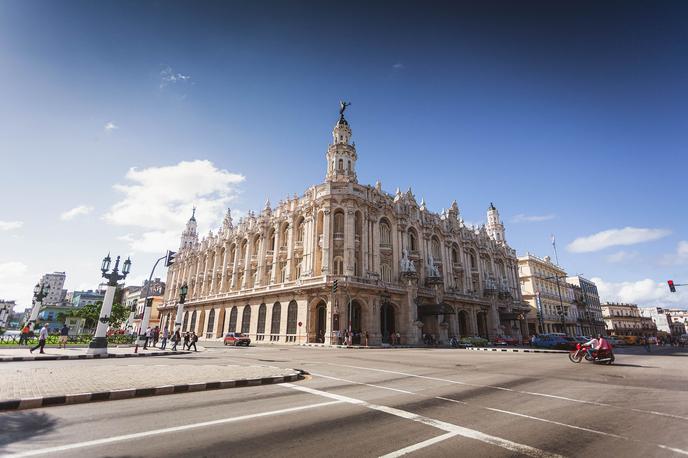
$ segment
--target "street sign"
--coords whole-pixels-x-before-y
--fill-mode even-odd
[[[301,327],[303,323],[299,321],[298,324],[299,327]]]

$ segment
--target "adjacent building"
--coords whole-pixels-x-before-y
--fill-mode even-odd
[[[607,332],[614,336],[631,336],[644,337],[656,335],[659,326],[648,316],[642,316],[641,311],[636,304],[616,303],[607,302],[601,306]]]
[[[567,277],[566,281],[574,287],[574,300],[578,307],[578,319],[581,329],[583,335],[589,336],[601,334],[605,334],[605,329],[600,300],[598,290],[596,284],[590,280],[579,275],[575,276]]]
[[[569,335],[575,335],[582,334],[578,320],[578,309],[574,303],[575,297],[574,287],[566,282],[567,275],[564,269],[552,262],[549,256],[542,258],[529,253],[518,258],[518,265],[519,279],[524,301],[529,304],[531,311],[528,315],[528,329],[530,334],[551,333],[565,333]]]
[[[86,305],[95,304],[104,300],[104,293],[100,291],[88,290],[86,291],[74,291],[72,294],[72,298],[71,302],[72,306],[79,308],[83,307]]]
[[[411,190],[386,193],[379,182],[367,186],[358,182],[356,168],[358,154],[343,107],[332,134],[333,140],[327,149],[325,182],[306,189],[303,195],[286,198],[273,208],[268,201],[260,213],[251,212],[235,225],[228,210],[221,229],[199,240],[194,213],[184,230],[175,263],[168,271],[166,300],[160,308],[162,323],[174,323],[179,287],[186,283],[188,287],[182,330],[194,330],[203,339],[218,339],[227,331],[247,332],[254,341],[289,343],[310,342],[333,343],[340,332],[351,330],[354,344],[367,335],[371,346],[389,342],[391,333],[400,333],[402,343],[421,344],[425,333],[445,343],[449,336],[482,336],[492,338],[502,335],[524,338],[527,334],[526,320],[530,307],[521,299],[516,252],[506,243],[504,227],[494,204],[487,208],[487,226],[471,227],[464,225],[456,200],[439,213],[431,212],[422,198],[419,203]]]
[[[145,332],[145,329],[141,329],[141,324],[145,310],[147,300],[150,305],[151,311],[148,325],[152,328],[156,326],[160,326],[160,319],[161,315],[160,306],[164,303],[165,283],[159,278],[155,278],[151,281],[145,280],[143,287],[135,287],[139,291],[132,289],[127,296],[126,302],[128,302],[135,312],[131,318],[131,324],[127,323],[130,329],[137,333]],[[171,320],[174,321],[174,316]]]
[[[0,299],[0,328],[4,328],[4,329],[8,328],[9,323],[13,312],[13,310],[16,305],[15,300],[4,300]]]
[[[39,286],[50,287],[43,291],[48,293],[41,303],[43,305],[55,305],[60,304],[64,301],[67,291],[63,289],[66,278],[65,272],[54,272],[43,275],[39,282]]]

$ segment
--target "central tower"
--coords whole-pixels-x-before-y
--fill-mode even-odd
[[[327,156],[327,168],[326,181],[331,182],[357,182],[355,167],[357,156],[355,146],[350,143],[352,133],[348,123],[344,116],[344,111],[351,103],[340,102],[340,116],[333,130],[333,143],[328,147]]]

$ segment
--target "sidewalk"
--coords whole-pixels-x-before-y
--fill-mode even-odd
[[[101,358],[118,358],[148,356],[166,356],[178,354],[185,354],[190,352],[181,350],[181,345],[175,353],[170,350],[171,346],[168,346],[166,350],[160,350],[159,348],[151,347],[144,351],[141,346],[135,354],[135,347],[127,345],[125,346],[116,346],[108,347],[108,355],[91,355],[87,354],[88,346],[70,347],[63,349],[45,347],[43,355],[37,350],[30,354],[29,347],[0,348],[0,362],[34,361],[49,360],[94,359]],[[205,349],[199,346],[199,352]]]
[[[14,410],[77,403],[123,399],[145,396],[172,394],[186,392],[296,381],[301,376],[297,370],[269,366],[203,365],[180,364],[167,360],[169,364],[116,366],[110,365],[84,366],[77,362],[70,366],[34,368],[20,368],[0,371],[0,410]]]

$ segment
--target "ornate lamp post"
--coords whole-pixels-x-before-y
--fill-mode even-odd
[[[568,334],[566,331],[565,322],[565,312],[563,306],[561,306],[558,308],[558,312],[560,316],[562,331],[563,333]]]
[[[124,280],[130,271],[131,261],[128,257],[124,262],[121,275],[119,271],[120,256],[117,256],[114,268],[109,272],[111,261],[109,253],[104,259],[101,267],[102,277],[108,280],[107,287],[100,314],[95,335],[91,342],[89,343],[88,354],[107,354],[107,337],[106,335],[115,293],[117,286],[119,280]]]
[[[34,288],[34,294],[33,307],[30,315],[29,322],[29,326],[30,330],[33,330],[39,313],[42,305],[42,300],[48,295],[50,287],[49,285],[41,284],[37,283]]]
[[[188,287],[185,282],[180,288],[179,300],[177,308],[175,323],[175,331],[181,331],[183,313],[185,298],[188,292]]]

